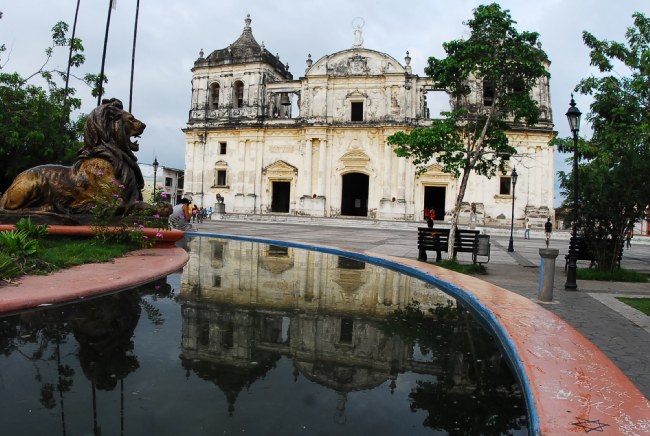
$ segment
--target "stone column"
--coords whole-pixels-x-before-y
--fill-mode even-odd
[[[319,150],[318,173],[318,190],[317,195],[324,196],[326,195],[325,189],[326,173],[326,154],[327,142],[324,138],[320,140]]]
[[[381,268],[379,274],[379,278],[377,288],[378,288],[377,297],[377,304],[384,304],[386,296],[386,284],[387,268]]]
[[[257,203],[256,203],[259,207],[256,213],[262,213],[262,206],[261,202],[264,196],[262,194],[262,165],[264,158],[264,141],[262,140],[257,142],[256,164],[254,172],[255,188],[255,193],[257,196]]]
[[[257,150],[259,143],[258,141],[250,141],[249,146],[250,147],[249,156],[248,160],[249,160],[247,172],[248,172],[248,180],[247,184],[248,188],[248,196],[250,196],[252,200],[251,205],[253,214],[255,213],[257,208],[257,199],[259,194],[256,190],[256,179],[257,157]]]
[[[312,140],[308,138],[305,142],[304,181],[303,179],[304,189],[304,196],[311,198],[312,194]]]
[[[323,276],[323,253],[316,251],[312,251],[314,258],[314,281],[312,291],[312,298],[308,301],[316,300],[320,299],[321,287],[326,287],[322,286]]]
[[[253,192],[255,180],[255,171],[256,165],[257,145],[256,141],[250,141],[249,147],[250,149],[248,155],[247,170],[246,168],[247,174],[247,184],[249,193]]]
[[[559,249],[540,248],[539,253],[541,257],[540,276],[540,281],[538,289],[538,300],[542,302],[551,302],[553,298],[553,292],[555,269],[555,261],[559,253]]]
[[[535,147],[535,163],[534,167],[535,175],[535,185],[534,206],[539,207],[547,204],[542,202],[542,190],[543,180],[542,176],[543,174],[546,161],[546,157],[542,151],[540,147]]]
[[[403,158],[399,158],[398,171],[398,200],[405,200],[405,184],[406,176],[405,172],[406,164],[406,159],[402,157]]]
[[[239,167],[237,171],[238,177],[238,190],[239,190],[238,194],[244,194],[246,160],[246,142],[240,139],[239,143],[239,147],[238,151],[239,157]]]
[[[392,165],[392,146],[386,143],[384,151],[384,169],[383,192],[383,199],[389,201],[390,201],[391,197],[391,187]]]
[[[398,305],[400,302],[400,282],[399,284],[400,278],[400,274],[393,272],[392,283],[392,297],[391,301],[392,305]]]
[[[311,287],[308,280],[308,276],[310,269],[310,261],[313,252],[301,250],[293,253],[296,255],[295,260],[302,268],[299,274],[299,295],[302,301],[306,296],[308,287]],[[303,259],[300,259],[301,255],[305,255]]]

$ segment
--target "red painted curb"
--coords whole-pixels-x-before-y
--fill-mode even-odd
[[[167,230],[163,230],[151,228],[143,228],[144,235],[148,238],[164,244],[173,244],[184,236],[184,232],[176,229]],[[55,225],[48,225],[48,234],[53,235],[93,237],[95,234],[92,226],[77,226]],[[0,224],[0,231],[10,231],[15,229],[14,224]],[[119,228],[108,227],[108,229],[115,229],[119,230]]]
[[[138,286],[165,277],[170,274],[180,271],[190,258],[184,249],[175,248],[156,248],[137,250],[110,262],[95,264],[86,264],[55,272],[46,276],[27,276],[19,278],[16,283],[0,286],[0,315],[39,307],[67,303],[77,300],[116,292]]]
[[[26,276],[18,278],[15,284],[0,285],[0,315],[44,306],[67,303],[80,299],[112,293],[138,286],[167,276],[182,269],[189,259],[189,255],[185,250],[174,247],[174,243],[184,236],[184,232],[177,230],[163,230],[143,228],[144,235],[157,242],[154,248],[133,251],[124,256],[105,263],[80,265],[44,276]],[[91,226],[78,226],[48,225],[48,235],[93,237],[94,233]],[[15,229],[13,225],[0,224],[0,231],[10,231]]]

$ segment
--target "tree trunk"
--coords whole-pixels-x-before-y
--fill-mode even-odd
[[[448,254],[447,258],[451,260],[451,259],[455,258],[454,248],[455,238],[456,229],[458,224],[459,218],[459,214],[462,203],[466,189],[470,171],[468,168],[464,169],[460,180],[460,184],[457,196],[455,205],[452,216],[451,222],[451,226],[449,234],[448,247]]]

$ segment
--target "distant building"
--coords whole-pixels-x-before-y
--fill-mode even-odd
[[[424,174],[418,175],[411,161],[396,156],[386,138],[393,133],[430,125],[428,100],[445,92],[433,92],[429,79],[413,75],[407,51],[403,64],[388,54],[364,48],[360,28],[356,27],[353,47],[314,60],[308,55],[304,75],[296,80],[281,60],[254,39],[248,16],[241,36],[226,48],[214,50],[206,56],[201,52],[192,69],[192,95],[186,134],[185,166],[187,175],[186,188],[199,206],[215,207],[217,193],[224,198],[226,212],[254,214],[289,214],[324,217],[355,216],[396,220],[423,220],[423,209],[435,208],[437,219],[449,219],[458,188],[458,181],[433,160]],[[461,223],[467,223],[471,214],[480,223],[510,221],[512,198],[510,174],[515,166],[519,175],[515,203],[515,219],[521,220],[526,216],[543,221],[552,213],[554,190],[554,150],[548,143],[554,137],[548,80],[543,78],[533,91],[542,111],[541,121],[532,128],[516,128],[509,132],[509,139],[519,152],[510,163],[506,175],[490,179],[474,174],[470,177],[461,214]],[[472,105],[491,105],[489,89],[478,79],[471,83],[472,92],[465,103]]]
[[[159,194],[164,193],[165,200],[174,205],[182,198],[184,186],[184,170],[160,166],[155,175],[156,192]],[[139,166],[144,178],[145,184],[143,191],[143,200],[147,202],[153,202],[154,172],[153,165],[140,163]]]

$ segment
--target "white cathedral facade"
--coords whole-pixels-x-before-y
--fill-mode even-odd
[[[205,55],[201,52],[192,69],[192,102],[185,134],[185,190],[199,206],[217,208],[217,195],[223,201],[226,213],[263,214],[285,214],[320,217],[365,217],[383,220],[422,221],[424,209],[435,209],[437,220],[449,219],[460,182],[432,161],[425,173],[419,175],[409,159],[396,156],[386,140],[391,134],[430,124],[427,94],[433,91],[430,80],[413,75],[407,51],[403,64],[388,54],[365,48],[357,27],[353,47],[314,60],[308,57],[304,75],[296,80],[279,59],[256,41],[247,16],[243,33],[234,43]],[[549,142],[554,137],[548,79],[543,79],[533,91],[542,111],[540,122],[532,128],[514,129],[508,133],[510,142],[519,151],[510,161],[507,173],[490,179],[474,174],[470,176],[461,214],[461,223],[467,223],[471,216],[478,224],[510,221],[512,202],[511,171],[516,167],[518,178],[515,195],[515,220],[521,222],[526,217],[541,223],[552,213],[554,190],[554,151]],[[481,82],[476,82],[469,98],[469,104],[490,104]]]

